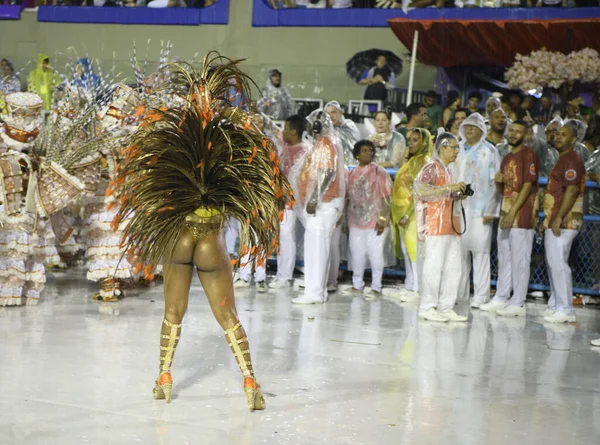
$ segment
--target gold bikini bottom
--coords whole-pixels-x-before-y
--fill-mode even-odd
[[[211,209],[204,209],[202,208],[187,216],[185,221],[186,227],[191,233],[196,243],[206,236],[212,233],[221,231],[224,225],[224,220],[223,216],[219,211]]]

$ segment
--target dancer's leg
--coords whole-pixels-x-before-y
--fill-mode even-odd
[[[199,277],[216,320],[224,330],[228,342],[244,377],[244,389],[247,397],[250,410],[265,409],[265,401],[255,381],[247,336],[238,318],[235,303],[232,278],[232,273],[224,238],[222,232],[212,232],[203,237],[196,245],[193,257],[193,261],[198,270]]]
[[[160,373],[154,391],[154,398],[159,399],[166,398],[168,404],[170,402],[172,385],[172,379],[170,371],[173,358],[181,333],[181,324],[187,308],[193,269],[192,261],[195,244],[192,234],[185,228],[178,240],[169,264],[165,264],[164,274],[165,313],[161,331],[160,354]]]

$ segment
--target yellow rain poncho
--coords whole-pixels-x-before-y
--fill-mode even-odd
[[[399,259],[402,256],[399,236],[402,236],[409,256],[411,261],[415,262],[417,258],[417,233],[413,194],[412,195],[414,181],[419,172],[422,168],[429,160],[431,155],[432,141],[431,134],[425,129],[420,128],[413,130],[420,133],[422,140],[422,145],[418,152],[407,160],[398,171],[395,177],[392,196],[392,216],[394,235],[394,243],[396,255]],[[409,219],[408,223],[404,228],[398,224],[406,215]]]
[[[41,97],[44,102],[43,109],[46,111],[50,110],[52,105],[52,96],[54,87],[58,84],[58,76],[49,66],[44,72],[43,65],[44,60],[49,60],[48,55],[40,53],[37,57],[37,67],[29,74],[28,81],[28,91],[36,94]]]

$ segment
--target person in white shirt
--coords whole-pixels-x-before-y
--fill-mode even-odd
[[[495,187],[494,176],[500,168],[500,156],[494,146],[486,141],[487,130],[483,117],[477,112],[470,115],[461,125],[459,131],[461,140],[460,145],[460,152],[454,165],[457,181],[471,185],[474,194],[463,201],[466,227],[465,232],[461,238],[463,266],[463,272],[461,277],[460,292],[463,299],[468,300],[470,296],[470,273],[473,265],[474,298],[471,302],[471,307],[478,308],[489,300],[490,294],[490,254],[494,219],[499,216],[501,199]]]

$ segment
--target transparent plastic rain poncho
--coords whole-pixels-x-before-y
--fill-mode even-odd
[[[271,77],[274,71],[275,70],[271,70],[265,86],[262,90],[262,98],[257,101],[257,108],[260,112],[265,114],[276,120],[284,120],[292,114],[292,101],[289,93],[283,82],[283,77],[281,74],[281,82],[279,88],[272,84]]]
[[[375,156],[373,160],[374,163],[384,166],[389,165],[390,168],[398,168],[402,163],[406,147],[406,141],[403,135],[395,131],[384,134],[374,133],[367,138],[374,143],[376,148]],[[381,146],[381,136],[385,137],[385,144]]]
[[[313,133],[314,143],[291,169],[289,179],[295,193],[297,204],[295,208],[301,221],[305,223],[306,215],[304,211],[310,202],[317,204],[317,210],[325,203],[331,203],[342,212],[344,202],[346,183],[344,175],[345,170],[343,152],[338,139],[333,129],[333,123],[325,111],[319,109],[312,112],[307,118],[309,125],[309,133]],[[319,126],[323,128],[316,134],[313,130]]]
[[[458,235],[462,230],[460,211],[460,205],[452,205],[456,194],[449,190],[449,186],[456,183],[451,169],[442,163],[439,156],[440,149],[449,143],[453,136],[448,133],[444,133],[438,137],[435,149],[430,162],[425,165],[418,174],[414,182],[413,193],[415,201],[415,208],[417,227],[417,234],[419,243],[424,242],[426,238],[431,236]]]
[[[347,208],[348,224],[350,228],[367,229],[375,229],[375,228],[380,217],[389,221],[391,210],[391,194],[392,184],[391,179],[387,171],[382,167],[372,163],[366,166],[354,168],[349,174],[347,196]]]
[[[342,114],[342,121],[341,125],[332,127],[337,135],[343,149],[345,165],[352,166],[359,164],[353,154],[354,145],[360,140],[360,132],[355,123],[351,120],[345,118]],[[324,110],[326,110],[331,106],[343,113],[343,110],[338,102],[334,101],[330,101],[325,105]]]
[[[459,132],[461,138],[460,151],[456,161],[451,167],[456,181],[471,185],[475,195],[463,200],[466,220],[466,231],[462,238],[463,248],[473,252],[490,252],[492,236],[492,224],[483,224],[483,217],[498,217],[500,213],[501,196],[496,191],[494,178],[496,173],[500,170],[500,157],[496,148],[486,141],[487,131],[483,117],[478,113],[473,113],[462,123]],[[467,149],[465,133],[465,127],[470,125],[479,128],[482,132],[481,138],[474,146]]]
[[[587,198],[587,206],[590,213],[594,215],[600,215],[600,191],[597,187],[593,189],[588,189],[585,195]],[[596,149],[591,155],[589,159],[585,164],[586,173],[596,175],[596,182],[600,177],[600,149]]]
[[[396,174],[393,186],[392,201],[392,217],[394,232],[394,250],[398,258],[402,257],[400,241],[400,235],[403,239],[411,261],[416,261],[417,255],[417,241],[416,220],[413,195],[413,183],[419,172],[422,168],[430,159],[432,148],[432,141],[431,134],[425,129],[418,128],[414,130],[420,133],[422,140],[422,145],[418,152],[410,157],[402,166]],[[404,217],[408,217],[408,223],[404,228],[398,224]]]

